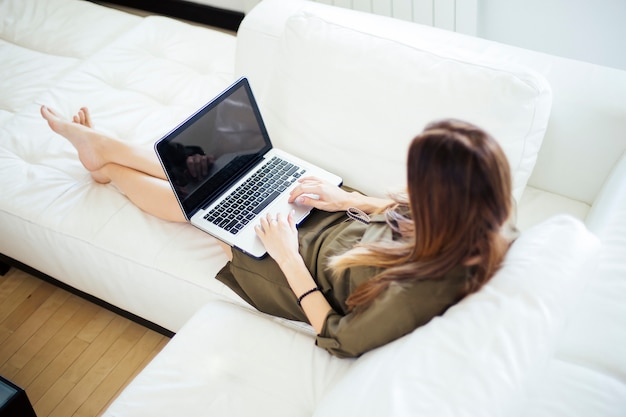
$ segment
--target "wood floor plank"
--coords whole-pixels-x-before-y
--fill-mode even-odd
[[[116,398],[120,395],[124,388],[134,380],[137,376],[154,358],[158,353],[160,353],[169,341],[170,339],[159,335],[159,340],[157,344],[153,348],[153,349],[147,352],[143,360],[134,372],[129,375],[126,379],[122,385],[112,397],[108,404],[103,408],[102,412],[104,412],[113,401]]]
[[[116,316],[109,324],[94,340],[78,359],[66,371],[61,379],[74,383],[78,382],[85,376],[85,370],[90,369],[90,365],[95,364],[100,357],[107,352],[110,347],[116,340],[123,333],[130,323],[127,319]]]
[[[163,336],[151,331],[146,331],[136,342],[134,347],[117,363],[107,379],[100,384],[85,403],[77,410],[74,417],[91,416],[98,415],[105,411],[111,401],[130,381],[144,366],[145,360],[148,356],[151,360],[154,355],[153,351],[160,343],[163,339]]]
[[[76,336],[81,329],[90,322],[99,310],[99,307],[75,296],[72,296],[83,304],[68,321],[65,326],[58,331],[45,347],[40,350],[20,371],[15,377],[15,381],[19,381],[23,386],[28,387],[39,374],[45,370],[50,364]]]
[[[44,282],[30,275],[20,272],[10,272],[12,279],[2,285],[5,289],[2,293],[4,298],[3,302],[0,306],[0,314],[4,314],[4,316],[0,315],[0,321],[3,321],[10,312],[25,299],[39,286],[44,284]]]
[[[25,299],[28,294],[39,283],[28,276],[25,280],[20,273],[16,272],[16,270],[12,270],[4,276],[5,280],[0,286],[0,345],[13,333],[13,329],[9,329],[1,324],[11,312]],[[22,289],[24,296],[22,297],[18,291],[19,286],[30,286],[30,289]],[[0,362],[4,361],[0,358]]]
[[[25,274],[16,273],[14,269],[3,277],[3,281],[0,285],[0,319],[1,321],[3,312],[6,307],[5,302],[11,295],[16,289],[16,288],[24,282],[22,275],[27,275]]]
[[[100,309],[97,314],[93,321],[88,324],[87,326],[83,327],[76,337],[89,343],[93,342],[112,321],[117,316],[109,310]]]
[[[72,416],[89,398],[106,379],[116,366],[128,353],[136,343],[139,338],[146,332],[146,329],[134,323],[130,323],[123,332],[100,357],[93,366],[75,386],[53,411],[49,417],[61,417]]]
[[[15,317],[22,318],[25,316],[15,315],[15,310],[31,297],[33,293],[39,286],[43,285],[43,281],[32,279],[23,280],[21,278],[19,283],[9,295],[8,293],[8,297],[0,306],[0,326],[13,331],[18,325],[14,324]],[[14,319],[10,321],[10,319],[13,314]]]
[[[22,346],[6,363],[15,369],[19,372],[39,352],[46,347],[50,341],[65,325],[81,306],[85,302],[74,296],[67,298],[65,302],[58,308]],[[3,365],[0,370],[0,372],[5,377],[12,380],[16,375],[3,371]]]
[[[18,270],[12,270],[0,279],[0,360],[0,373],[25,389],[38,417],[95,417],[100,415],[129,383],[161,350],[169,342],[168,338],[77,296]]]
[[[170,339],[166,338],[162,338],[156,346],[155,346],[151,352],[146,354],[144,359],[142,363],[140,364],[138,369],[133,374],[129,376],[128,380],[126,382],[127,384],[131,382],[154,358],[157,354],[161,352]]]
[[[38,407],[47,415],[51,412],[73,387],[89,370],[102,353],[107,349],[124,327],[128,325],[127,320],[121,317],[114,318],[106,328],[90,343],[78,337],[74,337],[70,342],[45,370],[36,379],[29,387],[32,397],[31,401],[36,402]],[[101,322],[101,318],[108,315],[100,311],[83,327],[89,327],[92,323]]]
[[[26,342],[43,324],[49,316],[55,312],[65,301],[69,297],[69,293],[46,283],[37,288],[21,305],[12,312],[5,322],[10,329],[14,324],[16,326],[10,339],[0,345],[0,362],[4,363],[7,360],[19,350]]]
[[[10,338],[13,333],[13,331],[9,329],[3,328],[5,327],[0,326],[0,345],[5,341]]]
[[[75,337],[53,361],[35,380],[31,385],[26,388],[29,397],[38,416],[48,416],[50,413],[73,387],[72,383],[68,381],[61,381],[60,378],[65,372],[90,345],[86,342]]]
[[[66,397],[89,371],[93,365],[104,354],[120,335],[129,324],[129,320],[116,316],[95,338],[92,343],[88,343],[79,338],[75,339],[83,341],[87,346],[74,361],[53,384],[38,402],[37,406],[44,411],[46,415],[50,415],[58,409],[60,403],[64,403],[70,409],[73,405],[73,398],[66,400]]]

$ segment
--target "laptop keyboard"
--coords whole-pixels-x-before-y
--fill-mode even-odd
[[[304,174],[305,170],[278,157],[273,157],[220,203],[203,217],[208,221],[235,235],[251,221],[266,207],[293,183]]]

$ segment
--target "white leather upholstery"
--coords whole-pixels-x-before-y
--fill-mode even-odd
[[[598,264],[599,241],[578,220],[564,216],[557,216],[522,235],[507,256],[504,266],[484,290],[469,297],[426,326],[388,345],[368,353],[355,361],[336,358],[313,346],[313,335],[278,324],[273,317],[224,303],[211,303],[193,317],[158,356],[132,383],[105,414],[110,417],[154,415],[303,416],[457,415],[480,416],[516,415],[525,407],[526,395],[552,371],[552,357],[561,339],[566,319],[578,303]],[[589,400],[583,415],[593,414],[602,405]],[[550,398],[550,406],[558,404],[563,397]],[[567,407],[568,415],[574,415],[575,408]]]
[[[619,347],[626,345],[626,262],[625,162],[626,134],[626,72],[573,61],[391,19],[300,0],[264,0],[245,18],[237,37],[159,17],[140,18],[78,0],[2,0],[0,10],[0,252],[179,334],[109,410],[109,416],[170,415],[178,394],[186,398],[185,409],[191,416],[194,404],[217,415],[310,415],[335,410],[347,391],[371,403],[370,411],[390,402],[399,410],[421,398],[415,394],[411,370],[425,366],[423,392],[439,391],[423,407],[435,407],[439,398],[460,405],[466,399],[436,383],[435,369],[413,357],[413,342],[439,364],[452,354],[461,370],[446,369],[447,378],[456,376],[483,401],[491,393],[500,392],[483,410],[513,410],[506,415],[551,416],[619,415],[625,409],[626,363]],[[514,294],[526,295],[500,311],[516,312],[492,323],[499,316],[479,307],[501,293],[491,286],[430,325],[357,361],[335,359],[313,345],[310,329],[255,313],[213,277],[226,260],[214,240],[190,226],[163,222],[141,212],[111,186],[96,185],[77,160],[73,146],[51,132],[38,113],[43,103],[69,117],[82,105],[90,106],[97,127],[125,140],[150,146],[157,138],[242,74],[249,76],[276,142],[345,174],[346,183],[374,190],[381,175],[371,162],[364,173],[356,171],[382,155],[398,179],[405,160],[401,148],[411,125],[399,125],[395,109],[413,108],[420,87],[430,94],[425,102],[433,102],[433,92],[393,64],[420,56],[415,50],[431,45],[448,54],[439,64],[494,62],[540,75],[552,90],[552,106],[545,136],[518,207],[519,224],[533,236],[550,242],[543,257],[528,259]],[[451,351],[458,339],[445,333],[467,319],[473,309],[492,329],[521,313],[538,326],[509,326],[483,346],[460,332],[474,351],[492,352],[463,357],[464,350]],[[588,254],[580,221],[586,220],[589,229],[601,240],[598,271],[582,279],[570,273]],[[337,81],[352,81],[337,65],[359,63],[359,69],[349,68],[363,89],[362,102],[350,103],[351,94],[320,94]],[[568,315],[556,310],[569,304],[564,297],[578,292],[571,284],[585,281],[586,285]],[[369,391],[362,381],[376,375],[398,388]],[[388,137],[382,145],[374,140],[388,130],[373,121],[377,113],[395,121]],[[341,122],[342,116],[369,138],[363,148]],[[509,149],[513,159],[536,154],[517,143]],[[367,54],[341,61],[351,42]],[[493,380],[480,373],[480,360],[499,373]],[[532,227],[564,212],[579,220],[559,220]],[[397,91],[405,76],[412,92],[403,98]],[[512,96],[533,108],[516,84]],[[393,98],[390,103],[375,103],[367,94]],[[441,81],[436,71],[422,71],[421,76]],[[355,113],[370,111],[361,128]],[[332,31],[308,30],[321,21]],[[544,283],[540,279],[544,267],[554,272]],[[379,64],[387,52],[394,55],[394,62]],[[305,107],[309,121],[290,104]],[[329,150],[323,157],[315,151],[321,143]],[[382,47],[366,49],[365,38]],[[528,254],[536,254],[541,246],[530,245]],[[308,68],[299,60],[315,58]],[[389,96],[382,85],[394,86]],[[553,285],[565,286],[557,295]]]
[[[516,66],[487,55],[465,56],[465,51],[435,39],[414,36],[401,40],[389,35],[389,27],[367,34],[348,26],[328,22],[312,14],[302,13],[288,18],[275,62],[264,103],[265,117],[278,146],[323,165],[330,163],[328,154],[351,162],[335,168],[346,183],[370,194],[384,195],[392,187],[401,188],[405,186],[405,155],[411,140],[430,122],[446,118],[459,118],[483,127],[499,141],[508,157],[513,173],[514,197],[520,199],[535,163],[548,121],[551,103],[550,88],[542,77],[523,67]],[[377,175],[369,176],[362,174],[374,169]]]

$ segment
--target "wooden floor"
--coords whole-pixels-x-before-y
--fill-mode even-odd
[[[100,415],[117,395],[130,381],[161,349],[168,342],[168,338],[52,285],[12,268],[5,276],[0,276],[0,374],[25,389],[38,417],[56,416],[63,417],[92,417]]]

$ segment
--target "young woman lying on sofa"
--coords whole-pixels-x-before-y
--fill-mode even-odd
[[[339,357],[354,357],[399,338],[444,312],[467,295],[480,289],[498,269],[514,235],[509,223],[512,214],[511,175],[507,159],[495,140],[478,127],[456,120],[445,120],[430,125],[410,143],[407,166],[407,193],[387,199],[373,198],[311,178],[303,178],[291,193],[291,201],[312,206],[318,209],[297,229],[291,216],[266,216],[254,227],[270,256],[259,260],[224,246],[231,260],[216,276],[258,310],[277,316],[310,323],[318,333],[316,344]],[[70,122],[45,106],[40,112],[53,131],[67,138],[77,150],[81,162],[97,182],[113,184],[142,210],[166,220],[184,222],[184,218],[159,162],[152,150],[125,143],[97,132],[85,107]],[[348,220],[347,209],[357,213],[360,220]],[[319,199],[308,198],[307,194],[317,194]]]

